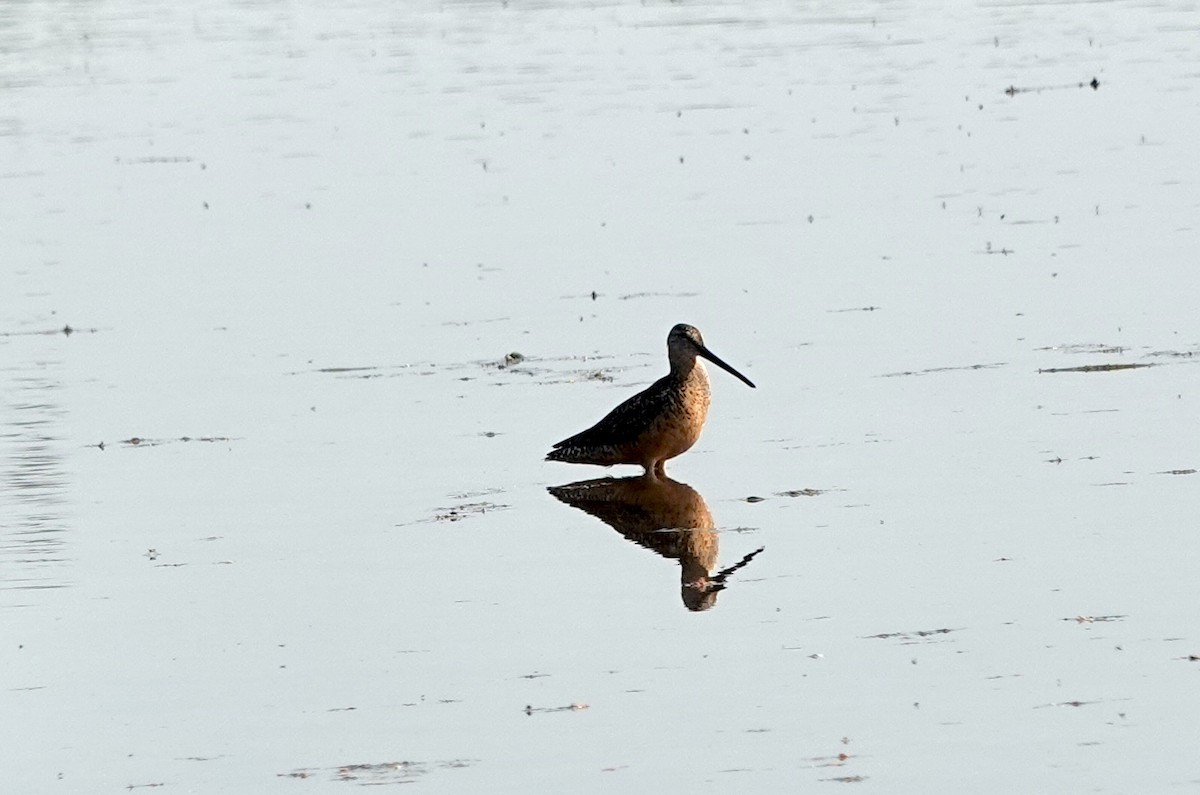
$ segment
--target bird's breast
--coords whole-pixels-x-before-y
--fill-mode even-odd
[[[702,373],[699,377],[688,377],[671,390],[666,409],[652,424],[648,434],[649,447],[654,448],[652,452],[654,458],[669,458],[678,455],[692,447],[698,439],[704,424],[710,402],[710,393],[707,379]]]

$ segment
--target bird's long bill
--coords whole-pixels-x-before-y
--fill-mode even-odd
[[[702,345],[697,345],[697,349],[699,354],[736,377],[752,388],[756,388],[754,383]]]

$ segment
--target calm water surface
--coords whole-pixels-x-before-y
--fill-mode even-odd
[[[335,792],[359,785],[413,784],[428,791],[785,791],[849,785],[857,792],[1171,792],[1200,784],[1200,635],[1195,586],[1200,324],[1196,309],[1200,23],[1194,3],[866,3],[827,8],[804,3],[359,2],[331,10],[265,2],[146,3],[20,3],[0,7],[0,406],[0,698],[3,790],[17,792]],[[665,372],[665,334],[676,321],[697,324],[713,350],[758,383],[753,391],[713,368],[713,405],[705,435],[660,484],[596,478],[637,474],[542,462],[544,452]]]

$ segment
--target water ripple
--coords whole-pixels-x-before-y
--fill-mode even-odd
[[[57,588],[66,584],[62,579],[66,523],[64,513],[67,485],[60,433],[65,411],[54,398],[62,384],[53,376],[60,366],[58,362],[31,362],[4,372],[6,406],[4,423],[0,431],[0,478],[6,498],[0,506],[0,590]]]

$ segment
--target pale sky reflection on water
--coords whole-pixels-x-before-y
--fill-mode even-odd
[[[831,10],[800,3],[357,3],[335,9],[215,0],[182,6],[151,1],[110,4],[23,3],[0,8],[0,340],[0,580],[3,782],[15,792],[99,792],[130,787],[264,793],[411,782],[429,791],[788,791],[825,782],[878,792],[1168,792],[1197,782],[1195,542],[1198,162],[1193,151],[1199,54],[1194,8],[1178,3],[854,4]],[[677,322],[692,323],[758,390],[714,371],[712,412],[699,444],[667,468],[711,516],[668,544],[560,503],[546,488],[632,472],[542,462],[547,450],[665,372],[665,333]],[[718,598],[690,600],[724,571]]]

